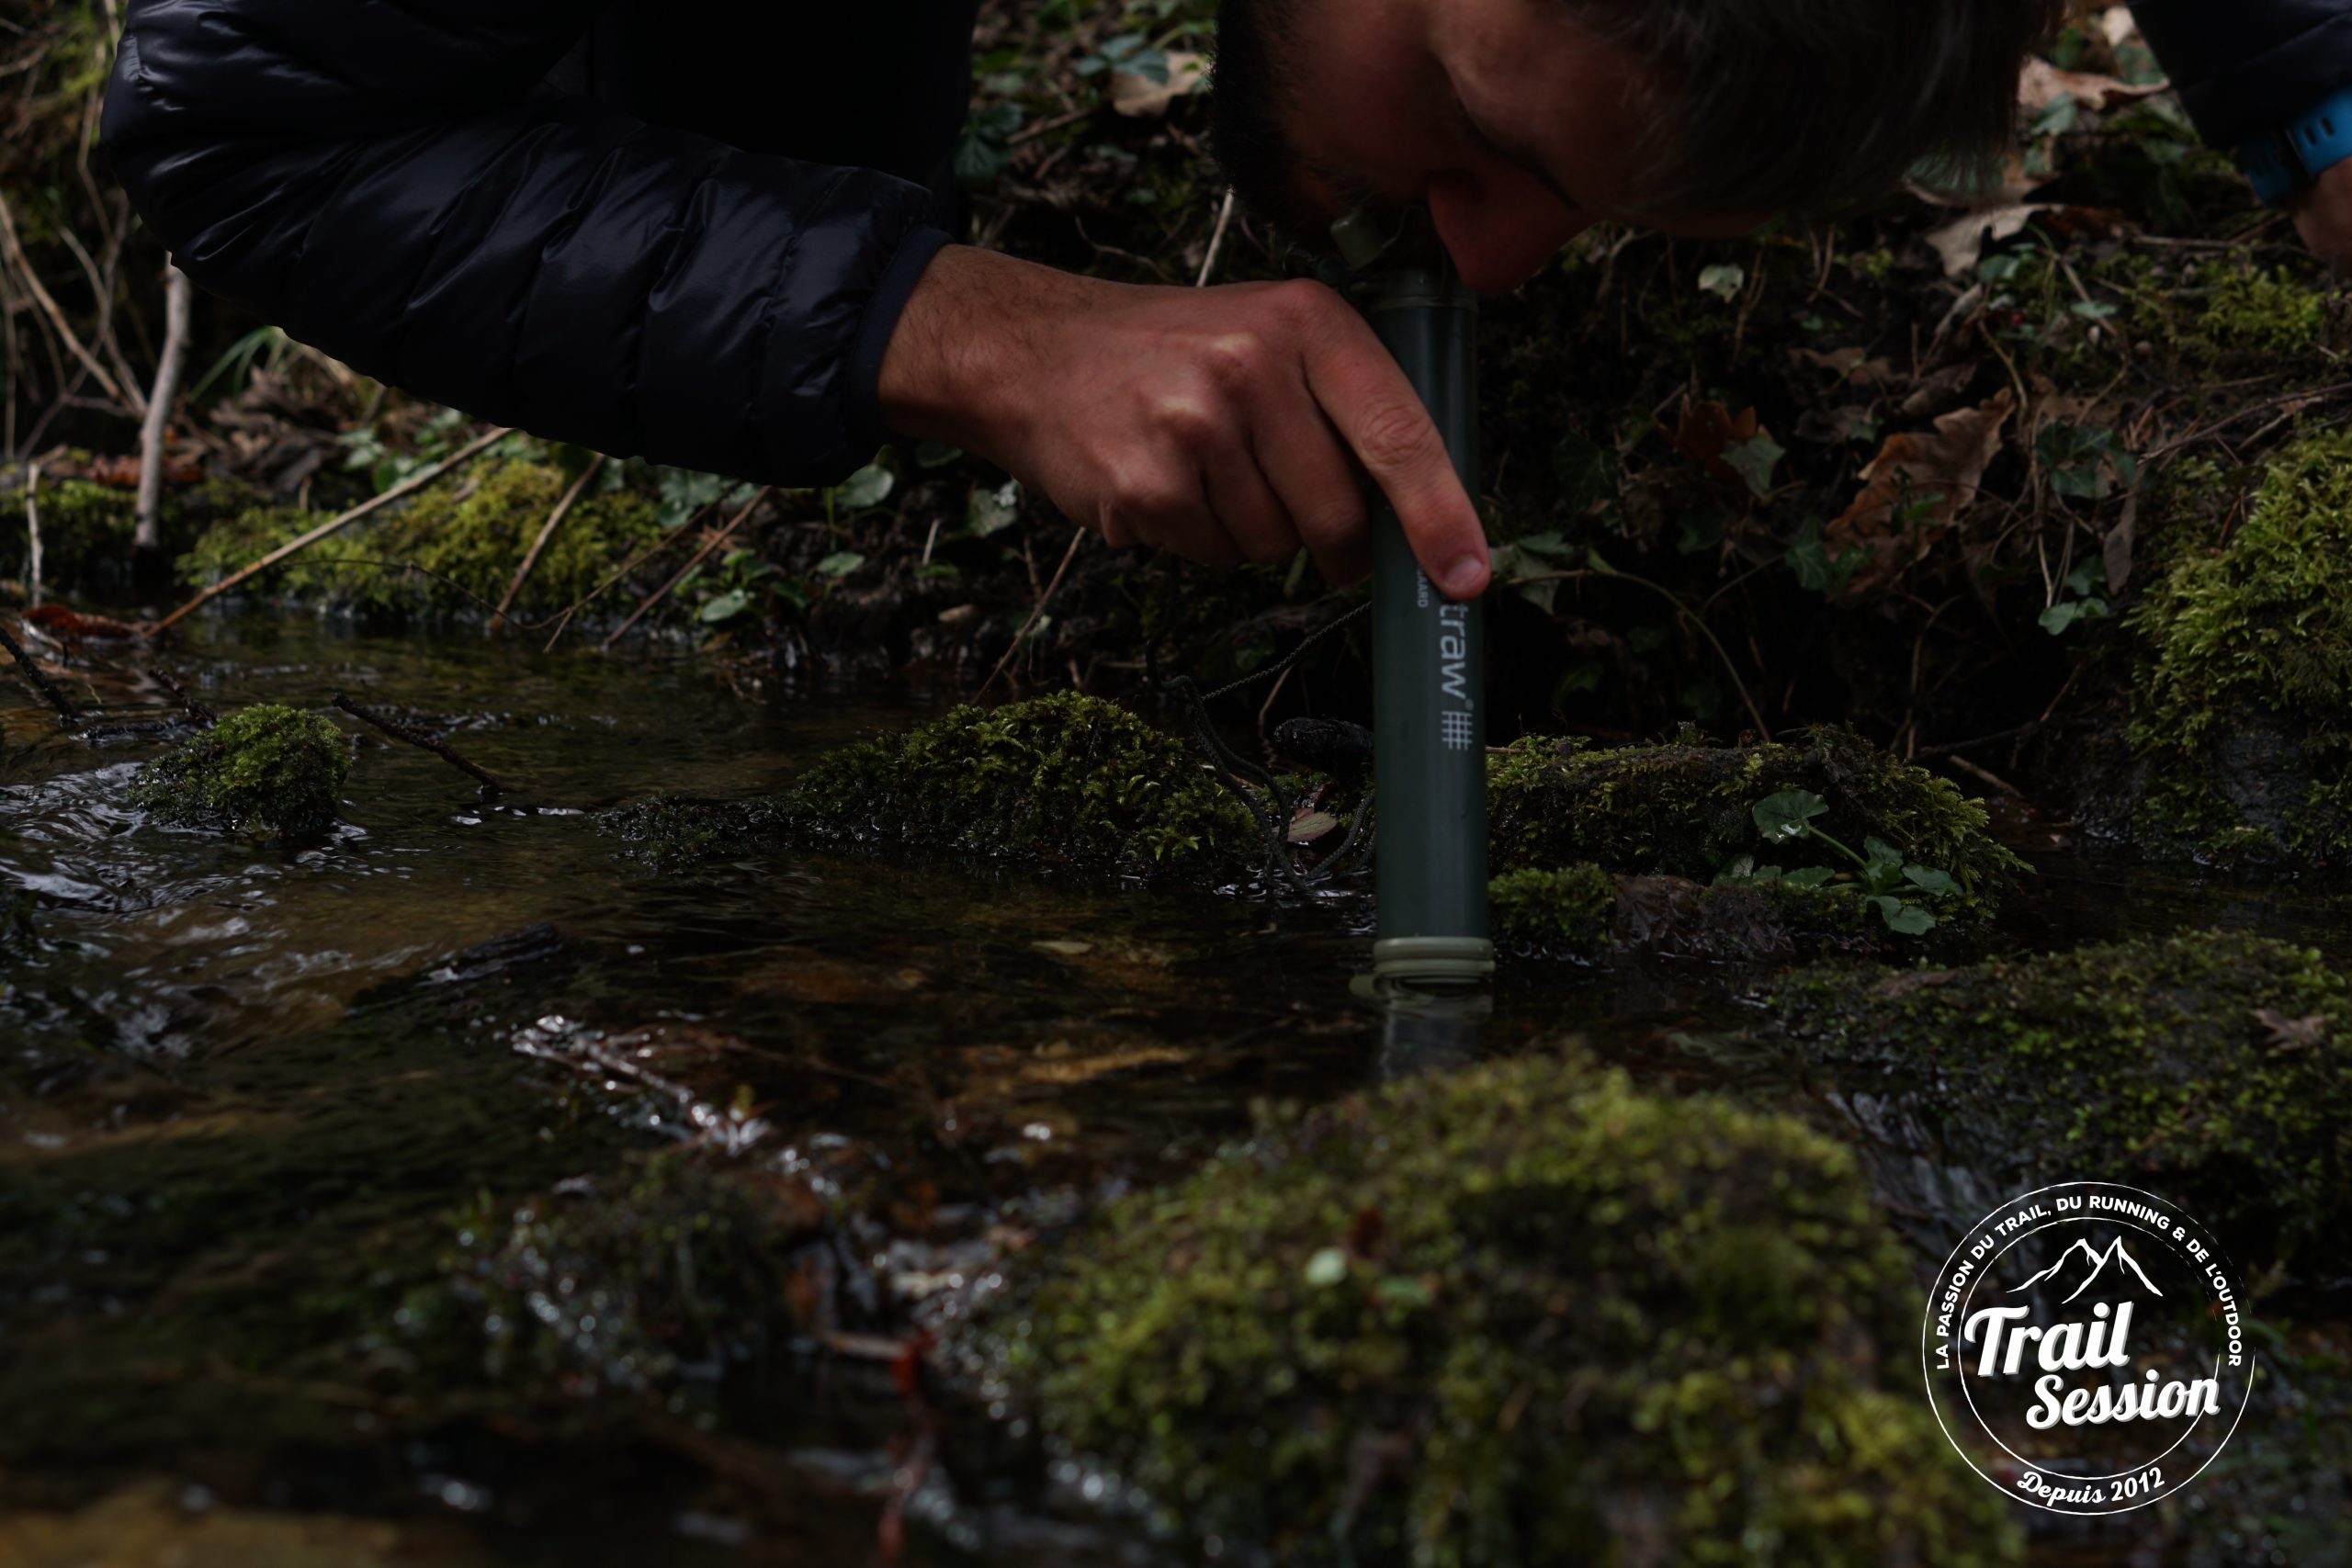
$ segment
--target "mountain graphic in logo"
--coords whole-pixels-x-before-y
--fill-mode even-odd
[[[2087,1239],[2076,1239],[2052,1264],[2013,1288],[2008,1293],[2020,1293],[2056,1276],[2062,1280],[2080,1261],[2087,1266],[2087,1271],[2063,1302],[2076,1300],[2114,1264],[2119,1277],[2128,1273],[2143,1288],[2157,1297],[2164,1295],[2124,1247],[2122,1238],[2119,1235],[2104,1251],[2094,1248]]]

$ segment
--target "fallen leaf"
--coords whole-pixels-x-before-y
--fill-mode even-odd
[[[1743,452],[1757,452],[1751,443],[1770,441],[1770,432],[1760,426],[1754,408],[1734,413],[1720,401],[1685,397],[1676,427],[1665,433],[1675,448],[1717,480],[1742,490],[1752,490],[1752,480],[1735,459]]]
[[[1864,549],[1871,561],[1853,579],[1850,594],[1883,583],[1925,557],[1935,542],[1937,527],[1953,523],[1975,501],[1984,471],[2002,448],[2006,428],[2018,402],[2013,389],[2007,389],[1979,408],[1955,411],[1936,420],[1934,432],[1900,434],[1889,438],[1876,458],[1861,472],[1864,489],[1847,511],[1824,531],[1824,541],[1833,558],[1850,547]]]
[[[2120,594],[2131,578],[2141,491],[2135,487],[2126,496],[2120,519],[2104,538],[2102,548],[2102,561],[2109,594]]]
[[[2039,58],[2029,59],[2020,75],[2018,105],[2027,117],[2038,117],[2061,96],[2072,97],[2082,108],[2103,109],[2115,103],[2137,101],[2168,89],[2168,81],[2137,86],[2106,75],[2064,71]]]
[[[1167,79],[1163,82],[1145,73],[1121,71],[1113,73],[1110,87],[1110,103],[1115,113],[1127,118],[1157,118],[1164,115],[1177,98],[1188,96],[1205,88],[1208,78],[1206,57],[1194,51],[1169,51],[1165,56]]]
[[[1035,950],[1058,957],[1076,957],[1082,956],[1093,951],[1093,943],[1084,940],[1035,940],[1030,944]]]
[[[1330,813],[1317,810],[1305,813],[1295,818],[1288,830],[1288,841],[1295,846],[1309,843],[1331,832],[1340,826],[1340,819]]]
[[[1946,367],[1924,378],[1905,398],[1899,411],[1904,417],[1913,419],[1928,418],[1949,408],[1964,391],[1980,369],[1979,363],[1970,360]]]
[[[1967,276],[1977,265],[1985,241],[1999,243],[2014,237],[2038,214],[2052,210],[2052,204],[2011,203],[1972,210],[1928,232],[1923,238],[1939,255],[1948,277],[1958,278]]]
[[[1792,355],[1798,362],[1836,373],[1839,383],[1866,388],[1883,385],[1893,378],[1891,364],[1884,357],[1870,358],[1864,347],[1855,346],[1826,352],[1805,348],[1795,349]]]

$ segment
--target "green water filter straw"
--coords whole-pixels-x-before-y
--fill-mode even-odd
[[[1376,977],[1408,985],[1474,985],[1492,974],[1495,960],[1488,930],[1482,619],[1478,604],[1449,602],[1419,567],[1396,513],[1374,490],[1374,592],[1377,928],[1374,954]],[[1443,436],[1456,469],[1475,496],[1478,457],[1475,296],[1457,277],[1442,246],[1418,224],[1400,236],[1372,241],[1352,219],[1333,231],[1345,258],[1361,268],[1351,296],[1412,382]]]

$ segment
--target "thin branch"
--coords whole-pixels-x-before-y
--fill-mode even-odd
[[[204,590],[160,621],[141,628],[150,637],[170,628],[201,605],[375,511],[422,488],[465,463],[512,433],[508,427],[497,427],[474,440],[453,455],[432,465],[376,497],[329,520]]]
[[[1004,671],[1021,647],[1024,638],[1042,615],[1064,579],[1082,544],[1089,536],[1084,528],[1077,528],[1061,561],[1042,592],[1028,616],[1016,632],[1006,650],[975,695],[984,694]]]
[[[42,697],[59,715],[64,725],[70,729],[79,722],[80,716],[71,703],[51,682],[4,626],[0,626],[0,646],[5,648]]]
[[[605,456],[598,455],[563,495],[532,543],[492,615],[491,629],[494,630],[503,621],[549,541],[605,462]]]
[[[18,238],[12,213],[5,196],[0,194],[0,242],[17,270],[22,274],[29,291],[69,351],[121,407],[136,411],[136,393],[127,393],[109,371],[74,334],[62,310],[35,273]]]
[[[738,513],[701,547],[676,574],[639,603],[636,609],[599,645],[599,652],[606,650],[681,583],[711,554],[728,540],[758,505],[772,492],[770,487],[762,487]]]
[[[187,275],[167,258],[164,265],[165,327],[160,362],[149,398],[141,430],[141,455],[133,545],[136,550],[150,551],[160,548],[160,510],[169,420],[177,394],[188,342],[192,288]]]
[[[1206,287],[1215,270],[1236,206],[1236,193],[1229,187],[1225,194],[1202,266],[1196,278],[1195,288]]]
[[[42,603],[43,546],[39,519],[39,491],[42,468],[42,461],[36,459],[28,465],[25,479],[24,510],[28,534],[28,570],[27,601],[28,608],[39,608]]]
[[[218,716],[215,711],[190,694],[169,673],[160,667],[150,667],[145,672],[172,696],[180,707],[205,728],[209,728],[218,725]]]
[[[506,794],[506,787],[497,777],[462,756],[447,743],[402,725],[350,699],[346,694],[337,693],[332,705],[394,739],[430,752],[478,781],[492,793]]]

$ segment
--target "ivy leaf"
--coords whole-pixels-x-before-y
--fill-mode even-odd
[[[1889,895],[1876,895],[1868,900],[1877,908],[1887,929],[1894,933],[1904,935],[1921,935],[1933,929],[1936,923],[1934,917],[1923,908]]]
[[[1903,873],[1905,878],[1929,896],[1939,897],[1949,894],[1954,886],[1953,877],[1947,872],[1917,865],[1905,865]]]
[[[1785,842],[1802,836],[1811,819],[1826,815],[1829,809],[1826,802],[1811,792],[1799,789],[1781,792],[1757,803],[1752,809],[1753,818],[1767,841],[1772,843]]]
[[[854,510],[876,506],[889,496],[895,486],[895,474],[877,463],[861,468],[848,478],[836,491],[838,504]]]
[[[1770,434],[1760,432],[1749,439],[1728,444],[1722,454],[1724,460],[1736,472],[1758,499],[1769,499],[1772,489],[1772,474],[1780,460],[1787,455],[1785,449],[1773,441]]]
[[[2104,598],[2095,596],[2054,604],[2041,614],[2038,624],[2053,637],[2064,633],[2078,621],[2104,618],[2109,613],[2109,605]]]
[[[1018,480],[1008,480],[1003,486],[993,489],[975,488],[967,507],[967,525],[976,537],[989,537],[1011,526],[1020,519],[1022,502],[1022,488]]]

